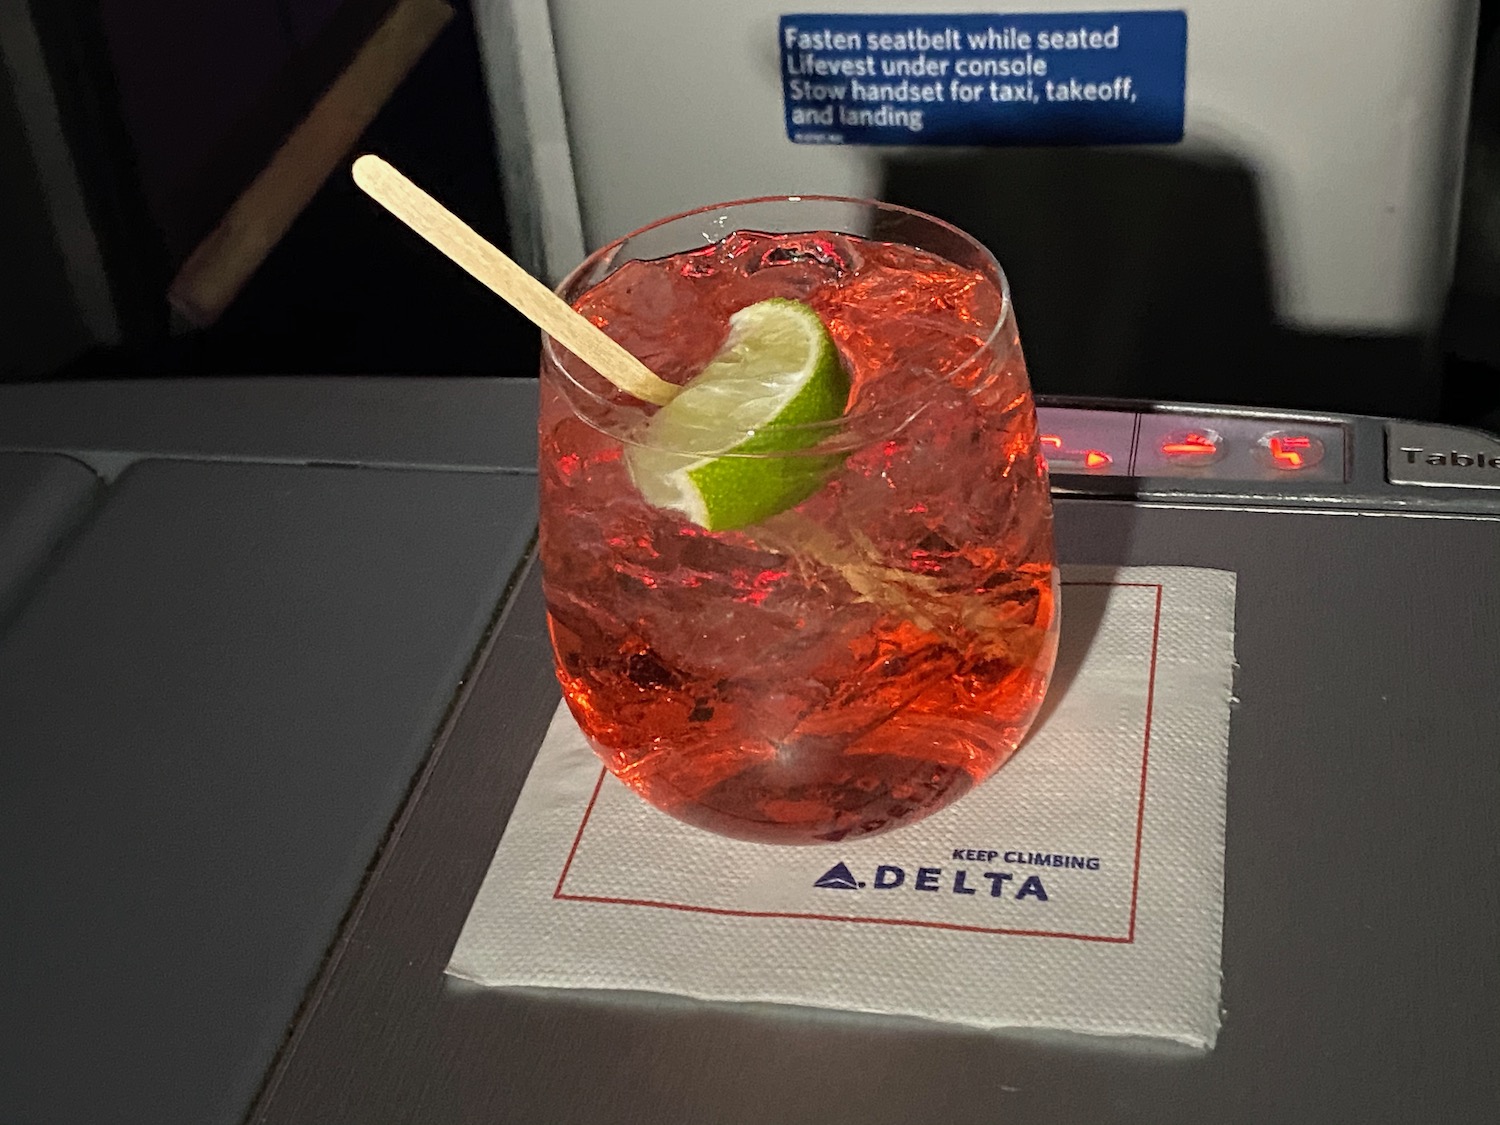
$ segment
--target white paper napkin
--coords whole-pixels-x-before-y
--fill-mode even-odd
[[[1233,670],[1234,574],[1190,568],[1066,569],[1064,573],[1061,650],[1042,719],[1022,750],[992,778],[948,808],[910,827],[854,842],[796,848],[739,842],[693,829],[649,807],[601,768],[564,706],[556,713],[453,955],[448,973],[487,985],[642,990],[724,1001],[759,1001],[916,1016],[983,1027],[1041,1027],[1096,1034],[1161,1037],[1208,1049],[1218,1034],[1227,750]]]

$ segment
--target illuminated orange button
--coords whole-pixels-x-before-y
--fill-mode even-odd
[[[1218,461],[1224,453],[1221,436],[1212,430],[1199,429],[1179,431],[1167,434],[1162,440],[1158,448],[1163,458],[1172,463],[1191,465],[1207,465]]]
[[[1060,470],[1080,465],[1089,470],[1095,470],[1105,468],[1112,464],[1112,458],[1106,453],[1098,449],[1075,450],[1066,449],[1060,435],[1050,434],[1040,434],[1039,439],[1043,454],[1049,465]]]
[[[1281,471],[1297,471],[1311,468],[1321,462],[1325,452],[1323,444],[1319,439],[1310,435],[1287,431],[1272,431],[1262,436],[1257,443],[1259,454],[1263,462]]]
[[[1205,435],[1194,433],[1188,433],[1179,440],[1164,442],[1161,447],[1163,454],[1175,457],[1189,457],[1210,456],[1217,452],[1218,444]]]

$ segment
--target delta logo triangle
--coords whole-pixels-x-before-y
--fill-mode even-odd
[[[819,888],[847,890],[859,890],[863,885],[857,881],[852,873],[844,862],[839,862],[822,875],[812,885]]]

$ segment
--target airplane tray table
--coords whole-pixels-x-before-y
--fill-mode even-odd
[[[1,1015],[14,1066],[105,1082],[100,1094],[0,1093],[0,1118],[19,1121],[81,1120],[89,1097],[97,1120],[305,1122],[976,1123],[1428,1123],[1500,1121],[1500,976],[1493,967],[1500,942],[1500,757],[1500,443],[1469,433],[1347,417],[1063,404],[1043,412],[1054,467],[1059,553],[1067,563],[1206,566],[1237,572],[1237,670],[1229,759],[1222,1034],[1211,1053],[1018,1033],[985,1033],[909,1020],[621,994],[485,990],[447,979],[442,972],[556,702],[536,567],[529,561],[496,582],[497,564],[470,578],[470,601],[497,615],[478,647],[455,623],[450,702],[431,717],[431,746],[392,763],[406,787],[383,839],[360,844],[369,866],[323,925],[322,959],[300,969],[301,997],[284,1015],[274,1056],[252,1035],[237,1094],[152,1103],[150,1081],[203,1085],[196,1059],[135,1047],[138,1080],[126,1078],[136,1014],[110,1005],[114,981],[91,978],[104,1003],[67,980],[26,981],[35,1005],[53,989],[69,1012],[28,1029]],[[370,381],[0,389],[0,452],[68,454],[94,466],[104,480],[143,448],[166,460],[352,464],[440,473],[525,475],[535,388],[527,383],[404,384]],[[180,950],[202,981],[233,971],[237,949]],[[0,658],[13,649],[49,585],[43,581],[0,639]],[[169,972],[152,985],[170,1008],[181,986]],[[167,425],[189,402],[198,424]],[[99,524],[59,547],[65,559]],[[334,596],[312,582],[302,596]],[[955,974],[995,971],[966,963]]]

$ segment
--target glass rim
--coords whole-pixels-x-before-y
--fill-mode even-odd
[[[682,220],[722,210],[766,204],[816,204],[851,205],[908,217],[946,232],[977,252],[980,258],[979,269],[990,268],[998,281],[1001,303],[997,317],[982,340],[944,377],[951,379],[976,365],[993,347],[1014,315],[1008,277],[994,253],[984,243],[950,222],[914,208],[871,198],[828,194],[789,194],[756,196],[695,207],[653,221],[607,242],[585,256],[554,288],[554,293],[572,307],[568,291],[588,272],[633,239]],[[857,447],[871,437],[848,425],[853,414],[832,420],[777,427],[777,431],[792,434],[849,434],[850,441],[815,441],[785,450],[748,453],[701,450],[693,454],[754,458],[815,455]],[[545,364],[558,373],[571,388],[606,410],[619,409],[619,405],[577,380],[564,357],[588,365],[543,330],[542,355]],[[907,426],[925,407],[928,399],[914,402],[923,392],[914,390],[897,402],[884,404],[878,416],[889,419],[893,412],[899,416],[890,428],[891,435]],[[633,439],[629,434],[602,431],[625,444],[653,448]],[[727,230],[719,241],[739,231],[760,229],[752,225]],[[815,227],[802,231],[770,231],[777,234],[810,233]],[[574,412],[587,424],[595,424],[574,407]],[[876,417],[876,410],[864,417]]]

